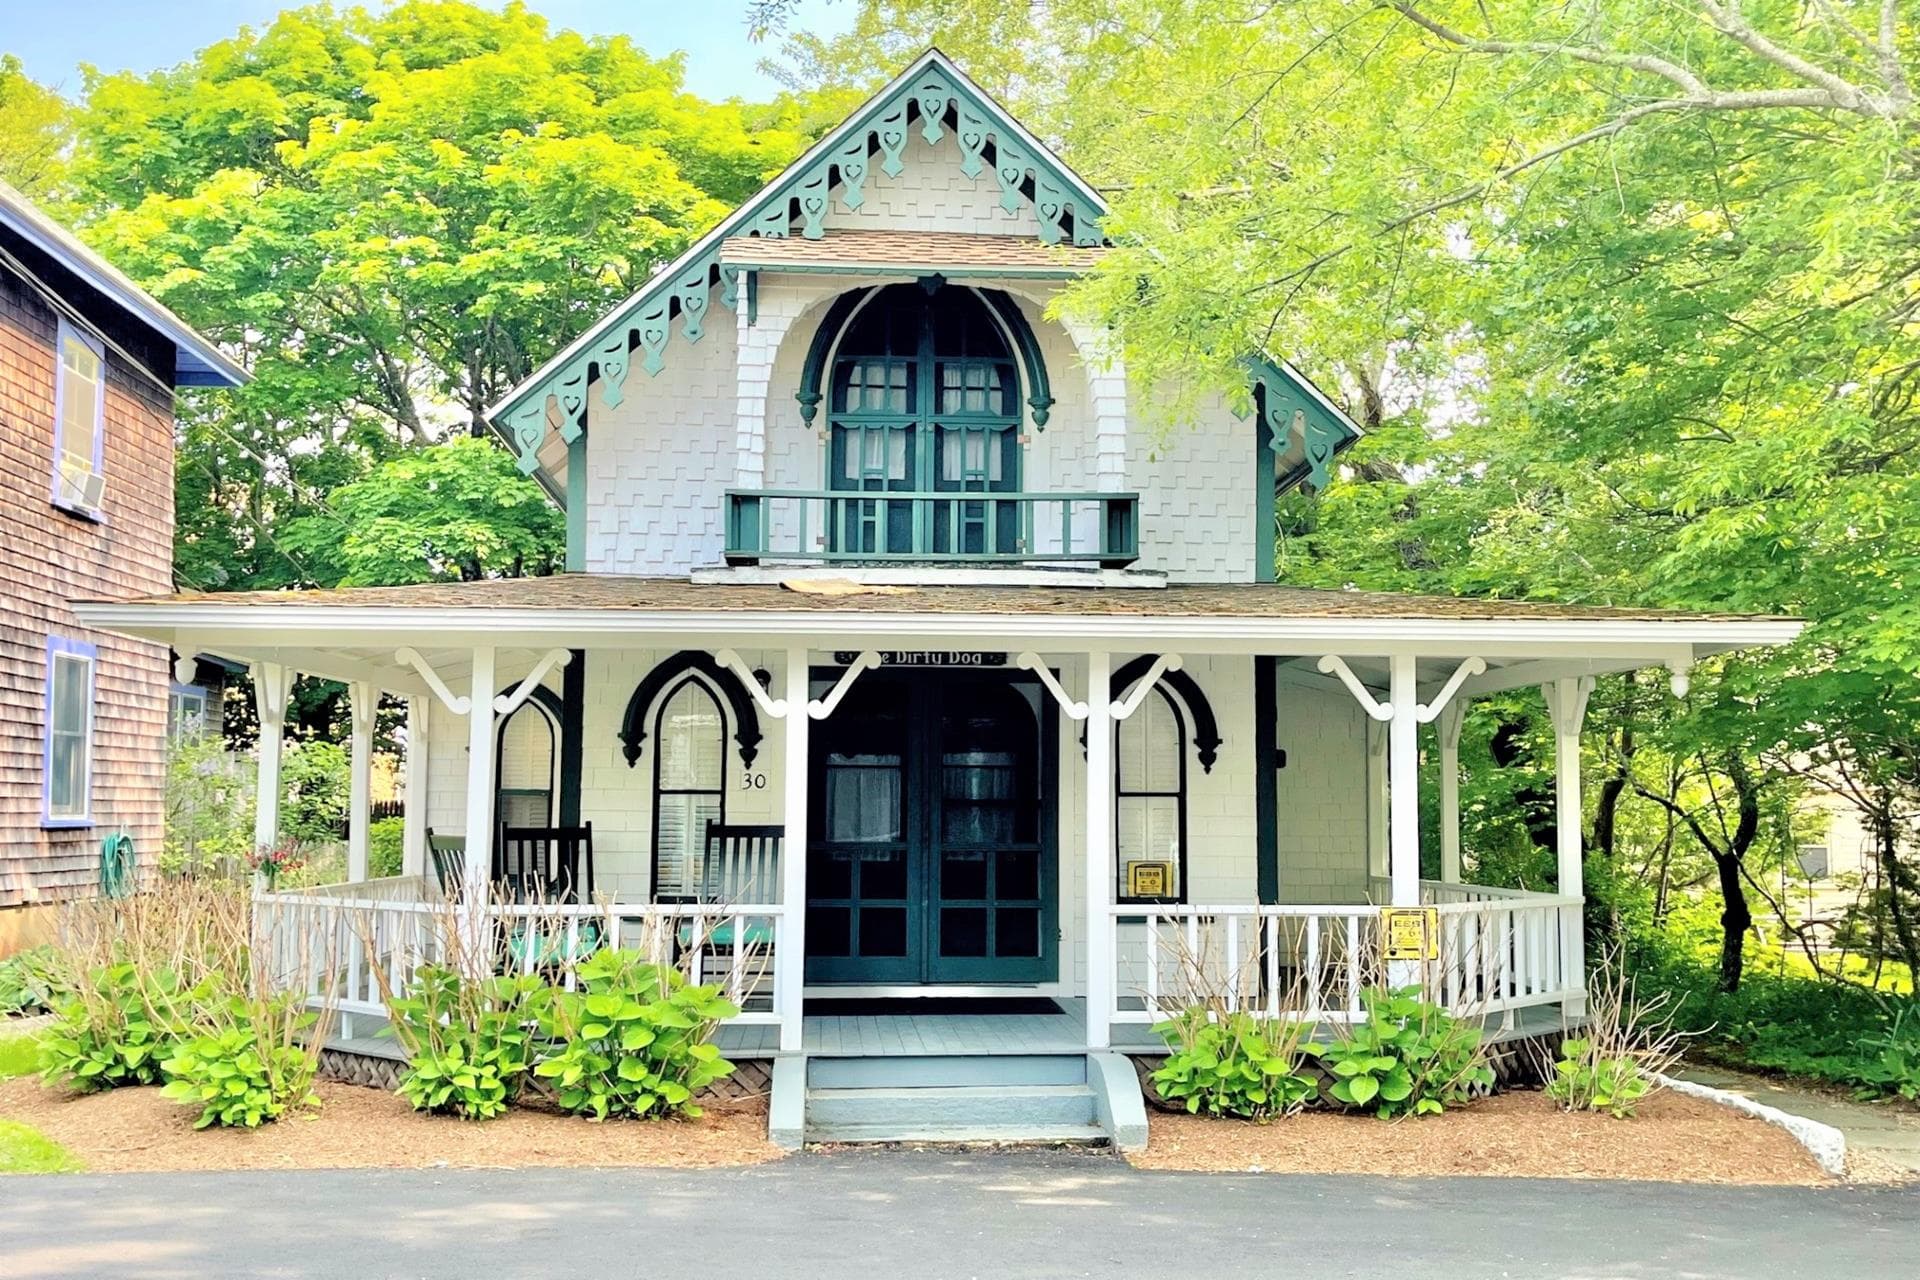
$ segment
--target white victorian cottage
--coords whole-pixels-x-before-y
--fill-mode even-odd
[[[260,696],[260,842],[274,839],[279,739],[289,680],[299,671],[350,682],[354,713],[353,882],[311,895],[265,895],[267,911],[358,903],[379,918],[372,958],[355,948],[326,982],[349,1015],[379,1014],[369,963],[404,969],[424,905],[447,893],[554,936],[517,952],[529,966],[644,933],[734,988],[749,1010],[728,1032],[734,1057],[773,1057],[778,1135],[1132,1134],[1140,1095],[1117,1050],[1150,1042],[1145,1025],[1204,986],[1246,1010],[1344,1019],[1380,957],[1381,907],[1433,905],[1438,952],[1393,973],[1507,1032],[1582,998],[1579,730],[1593,675],[1664,666],[1678,691],[1700,656],[1793,637],[1792,621],[1303,590],[1272,583],[1277,494],[1322,482],[1357,428],[1287,364],[1250,356],[1251,417],[1221,397],[1165,440],[1105,333],[1047,317],[1049,298],[1103,254],[1101,197],[936,51],[927,54],[624,304],[559,353],[489,415],[510,449],[567,512],[569,573],[544,579],[308,592],[172,596],[78,607],[86,624],[251,664]],[[1550,894],[1461,884],[1454,755],[1464,707],[1476,694],[1539,686],[1558,727],[1560,882]],[[363,884],[372,710],[382,691],[408,698],[407,875]],[[1439,878],[1421,878],[1417,759],[1425,724],[1441,763]]]

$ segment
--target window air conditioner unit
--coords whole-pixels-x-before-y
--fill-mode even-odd
[[[104,492],[104,477],[94,472],[91,458],[68,451],[63,451],[59,469],[61,496],[63,501],[90,511],[99,510]]]

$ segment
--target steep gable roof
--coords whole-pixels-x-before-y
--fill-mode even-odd
[[[537,451],[551,428],[571,443],[585,427],[588,384],[598,378],[603,402],[610,407],[620,404],[635,352],[649,375],[661,371],[675,333],[694,343],[703,336],[706,313],[715,297],[729,310],[737,304],[741,266],[720,262],[720,247],[731,236],[788,237],[796,227],[806,240],[825,236],[824,218],[836,199],[845,209],[859,209],[874,162],[889,176],[899,173],[910,129],[917,127],[929,144],[952,136],[960,152],[962,172],[977,177],[991,164],[1006,209],[1032,204],[1044,242],[1100,245],[1099,220],[1107,210],[1095,191],[936,49],[932,48],[614,310],[549,360],[486,414],[530,474],[538,467]]]
[[[104,301],[173,346],[175,353],[172,375],[174,386],[214,386],[237,387],[250,380],[249,375],[214,345],[11,186],[0,181],[0,227],[6,228]]]
[[[651,376],[664,369],[676,333],[689,344],[700,341],[712,301],[732,310],[756,255],[742,247],[748,239],[786,240],[797,230],[802,241],[826,241],[825,219],[836,201],[847,211],[860,208],[874,164],[891,177],[900,173],[911,130],[917,128],[929,145],[953,138],[964,174],[977,178],[991,168],[1000,189],[1000,206],[1010,213],[1031,205],[1042,241],[1065,267],[1084,270],[1105,240],[1100,226],[1108,207],[1093,188],[937,49],[932,47],[753,196],[486,412],[488,422],[514,452],[521,470],[538,476],[554,499],[564,505],[563,493],[541,462],[553,433],[570,446],[586,431],[590,385],[598,381],[600,400],[609,408],[620,405],[635,361]],[[1283,488],[1305,479],[1324,486],[1333,456],[1359,438],[1359,428],[1290,364],[1262,359],[1251,362]],[[769,260],[832,259],[824,254],[766,254]]]

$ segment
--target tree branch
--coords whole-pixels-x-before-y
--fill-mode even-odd
[[[1717,30],[1759,57],[1803,80],[1825,88],[1835,99],[1834,105],[1860,114],[1889,117],[1902,114],[1891,104],[1793,52],[1778,45],[1750,25],[1739,10],[1739,0],[1723,4],[1716,0],[1699,0],[1699,4]]]
[[[1638,70],[1668,80],[1690,95],[1703,97],[1712,91],[1693,72],[1677,63],[1649,54],[1629,54],[1558,42],[1480,39],[1467,36],[1421,13],[1415,4],[1396,0],[1389,6],[1412,22],[1439,38],[1468,51],[1494,54],[1515,53],[1532,53],[1550,57],[1562,57],[1594,64]]]

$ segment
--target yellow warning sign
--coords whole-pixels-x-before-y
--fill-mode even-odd
[[[1383,959],[1390,961],[1413,961],[1434,960],[1438,958],[1438,910],[1432,907],[1413,908],[1383,908],[1381,914],[1383,938]]]

